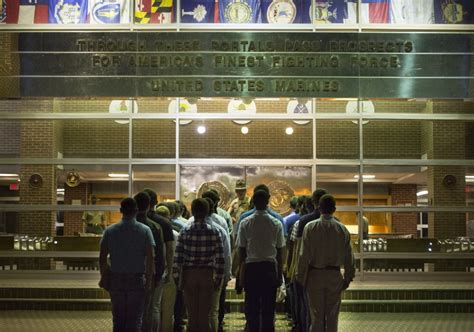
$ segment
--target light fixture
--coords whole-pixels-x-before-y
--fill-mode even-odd
[[[241,127],[241,133],[245,135],[248,134],[249,130],[249,128],[245,126]]]
[[[465,181],[468,182],[474,182],[474,175],[466,175],[465,177]]]
[[[366,179],[374,179],[376,176],[375,175],[365,174],[361,176],[363,177],[361,178]],[[359,179],[359,175],[355,175],[354,177],[355,179]]]
[[[114,178],[128,178],[129,176],[128,174],[122,173],[112,173],[108,174],[109,177]]]
[[[285,129],[285,133],[288,135],[292,135],[294,133],[294,129],[292,127],[288,127]]]
[[[197,131],[199,134],[203,134],[206,133],[206,127],[202,125],[201,125],[197,127]]]
[[[19,174],[14,174],[4,173],[0,173],[0,177],[19,177]]]
[[[428,190],[422,190],[416,193],[416,194],[418,197],[423,196],[428,194]]]

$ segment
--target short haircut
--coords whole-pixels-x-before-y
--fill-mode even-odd
[[[137,212],[138,210],[136,201],[133,198],[129,197],[127,198],[126,198],[121,201],[121,205],[120,212],[123,214],[127,214],[129,215]]]
[[[335,212],[336,210],[336,203],[335,199],[332,195],[328,194],[326,194],[321,197],[319,201],[319,209],[322,214],[331,214]]]
[[[268,195],[270,195],[270,191],[268,187],[264,184],[260,184],[254,187],[254,192],[259,191],[257,190],[262,190],[266,192],[267,192]]]
[[[155,212],[159,215],[168,218],[170,217],[170,212],[168,208],[165,206],[163,205],[156,207]]]
[[[183,202],[179,200],[174,201],[178,204],[180,214],[182,214],[184,212],[185,208],[185,206]]]
[[[220,196],[219,192],[215,189],[213,188],[211,188],[208,190],[216,194],[218,198],[218,201],[220,201]]]
[[[298,197],[294,196],[290,199],[290,206],[292,209],[296,209],[298,200]]]
[[[210,190],[208,190],[202,194],[202,198],[209,198],[215,203],[212,205],[216,205],[219,201],[219,195],[214,192]]]
[[[149,209],[150,205],[150,196],[145,192],[140,192],[134,196],[135,202],[136,200],[137,206],[139,211],[146,211]]]
[[[196,220],[197,219],[203,219],[208,215],[209,211],[209,206],[208,202],[204,199],[200,198],[193,200],[191,204],[191,209],[192,213]]]
[[[252,198],[255,205],[257,209],[265,207],[268,203],[270,195],[264,190],[258,190],[256,191],[255,191]]]
[[[174,202],[164,202],[164,205],[168,208],[170,212],[170,216],[173,217],[176,213],[176,206]]]
[[[142,191],[148,194],[150,198],[150,205],[155,206],[157,203],[157,192],[150,188],[146,188]]]
[[[213,213],[211,212],[214,212],[215,208],[215,203],[212,199],[208,197],[204,197],[203,199],[204,199],[208,202],[209,206],[209,215]]]
[[[312,195],[312,200],[313,204],[317,206],[319,203],[321,197],[329,193],[328,192],[328,191],[324,189],[320,188],[314,191]]]

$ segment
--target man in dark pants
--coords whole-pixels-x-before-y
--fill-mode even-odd
[[[282,282],[282,249],[285,244],[282,225],[280,221],[270,215],[267,211],[267,207],[270,195],[265,190],[257,190],[253,196],[256,212],[241,221],[237,242],[239,249],[241,264],[240,272],[245,292],[245,313],[249,332],[274,332],[274,323],[276,299],[276,291]]]
[[[150,198],[148,194],[144,192],[140,192],[134,196],[138,208],[137,221],[149,227],[152,233],[155,243],[155,273],[154,282],[150,290],[146,292],[145,303],[145,308],[143,320],[142,332],[159,331],[161,323],[161,303],[163,291],[163,285],[162,281],[165,264],[165,254],[162,228],[156,223],[146,216],[150,206]]]
[[[135,217],[138,211],[136,201],[132,198],[126,198],[121,203],[122,220],[106,229],[100,244],[100,255],[99,259],[101,278],[99,285],[109,291],[112,304],[113,324],[113,332],[130,331],[137,332],[141,331],[143,314],[145,302],[145,291],[151,288],[154,272],[154,241],[150,228],[138,222]],[[107,258],[110,254],[110,284],[106,277],[108,269]]]

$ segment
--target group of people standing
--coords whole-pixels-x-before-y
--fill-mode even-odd
[[[147,189],[121,202],[122,220],[106,229],[101,242],[100,255],[101,286],[109,291],[112,305],[114,331],[148,331],[177,332],[183,330],[183,310],[187,311],[187,332],[216,332],[224,330],[225,299],[227,285],[233,274],[236,278],[236,291],[245,290],[245,303],[246,329],[250,332],[272,332],[274,328],[277,289],[287,280],[288,298],[298,331],[336,331],[341,295],[354,277],[354,261],[350,245],[350,236],[344,225],[334,218],[335,199],[320,188],[313,193],[312,205],[315,209],[303,216],[300,208],[285,219],[269,207],[270,191],[265,184],[256,185],[252,198],[248,197],[245,181],[236,181],[236,196],[227,212],[218,206],[220,199],[218,191],[210,190],[191,202],[191,216],[179,201],[158,203],[156,192]],[[303,307],[307,308],[304,320],[296,317],[304,311]],[[343,266],[345,275],[340,274]]]

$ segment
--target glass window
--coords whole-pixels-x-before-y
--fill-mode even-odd
[[[175,165],[133,165],[133,193],[135,194],[146,188],[153,189],[157,194],[158,203],[164,200],[174,199],[176,196],[176,169]]]
[[[472,167],[458,166],[365,166],[363,176],[364,206],[386,206],[405,207],[428,206],[448,207],[451,206],[466,206],[469,201],[469,192],[473,182],[472,171]],[[372,199],[371,195],[380,195],[387,198],[382,201]]]

